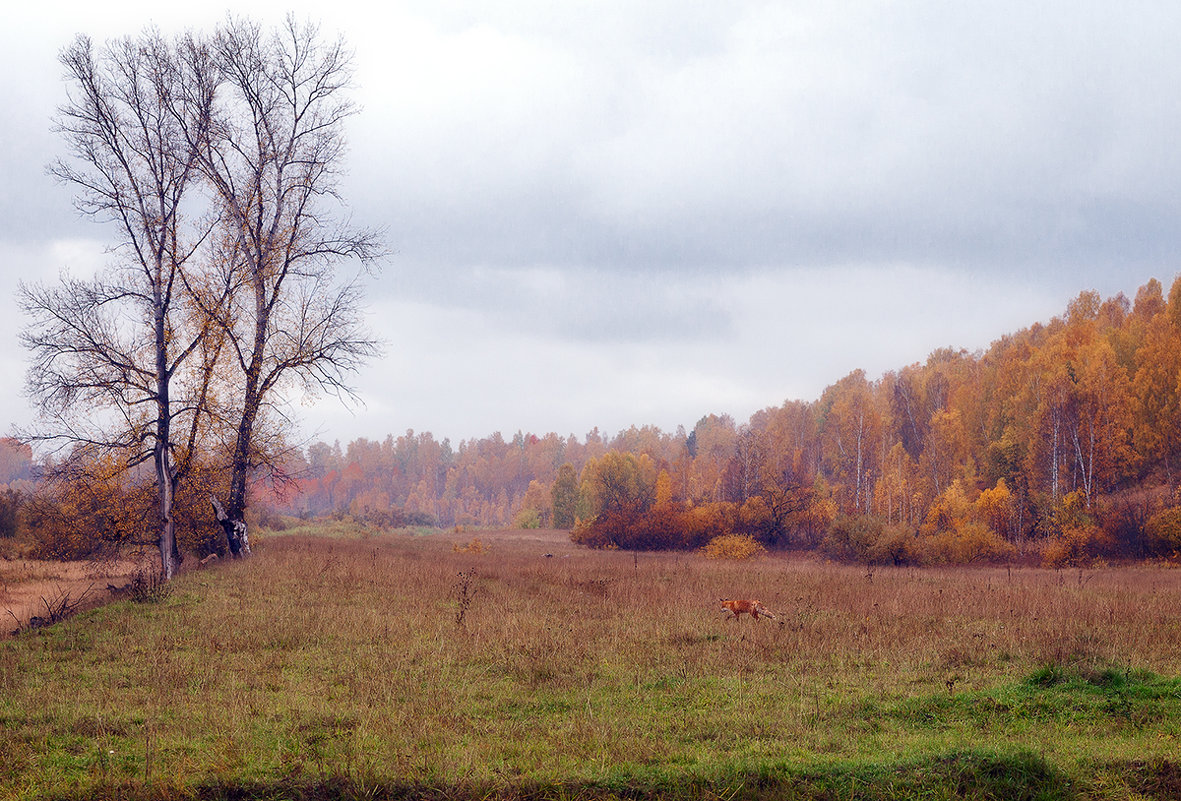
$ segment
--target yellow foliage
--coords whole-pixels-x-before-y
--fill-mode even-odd
[[[1095,526],[1081,525],[1064,527],[1058,535],[1048,539],[1042,549],[1042,561],[1045,566],[1055,568],[1071,566],[1082,566],[1091,562],[1098,551],[1106,547],[1106,536],[1102,530]]]
[[[977,562],[995,562],[1010,558],[1015,554],[1015,547],[1004,539],[987,525],[974,521],[961,522],[954,530],[941,531],[929,538],[924,549],[929,561],[961,565]]]
[[[752,537],[748,535],[736,535],[732,534],[714,537],[706,545],[701,548],[701,553],[709,559],[726,559],[743,560],[763,557],[766,553],[766,549]]]
[[[799,522],[800,526],[815,531],[823,531],[829,527],[836,518],[838,509],[835,500],[828,496],[822,496],[815,499],[801,516]]]
[[[1085,496],[1081,490],[1077,490],[1065,495],[1053,515],[1054,525],[1064,531],[1071,528],[1084,528],[1093,525],[1093,519],[1086,509],[1086,501]]]
[[[1145,527],[1145,532],[1148,544],[1153,553],[1159,556],[1176,558],[1181,552],[1181,507],[1174,506],[1152,516],[1148,521]]]
[[[530,483],[522,500],[519,511],[513,521],[516,528],[538,528],[548,524],[552,517],[553,510],[552,499],[548,486],[535,479],[530,481]]]
[[[486,552],[488,548],[478,537],[474,537],[466,544],[462,545],[458,543],[452,545],[453,551],[457,553],[473,553],[478,554]]]
[[[983,490],[974,503],[974,510],[976,518],[987,525],[998,534],[1007,538],[1016,534],[1014,523],[1016,515],[1016,503],[1005,481],[1001,477],[993,488]]]
[[[672,503],[673,499],[673,494],[671,477],[667,470],[661,470],[657,478],[655,488],[655,500],[654,504],[657,506],[666,506]]]
[[[947,531],[953,531],[971,515],[972,505],[967,499],[961,482],[956,480],[936,498],[930,507],[920,531],[924,534],[931,535]]]

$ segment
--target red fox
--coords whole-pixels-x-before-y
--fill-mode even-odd
[[[733,616],[726,618],[737,620],[741,614],[746,613],[750,614],[755,620],[759,620],[760,616],[775,619],[774,615],[762,605],[760,601],[755,599],[749,600],[720,599],[723,610]]]

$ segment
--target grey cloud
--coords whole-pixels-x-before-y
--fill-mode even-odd
[[[1181,127],[1181,6],[1155,2],[898,2],[554,3],[547,0],[415,0],[369,8],[315,7],[327,31],[340,30],[357,52],[359,116],[350,122],[351,172],[342,190],[359,224],[387,226],[394,256],[372,288],[377,332],[392,342],[391,357],[359,378],[372,410],[352,423],[356,436],[409,426],[451,436],[522,426],[574,431],[652,421],[669,428],[715,410],[742,416],[789,395],[809,398],[848,370],[896,368],[942,345],[979,347],[1012,328],[1054,315],[1083,287],[1130,292],[1152,274],[1168,282],[1181,244],[1181,152],[1174,135]],[[196,7],[142,5],[125,17],[85,9],[29,36],[4,33],[9,76],[35,76],[1,89],[0,256],[28,241],[43,274],[54,275],[65,257],[44,240],[103,236],[102,229],[78,218],[42,168],[59,150],[47,120],[64,93],[53,58],[76,29],[104,36],[137,32],[152,16],[167,12],[172,29],[209,24]],[[241,11],[278,18],[283,9],[249,1]]]
[[[1106,269],[1126,251],[1160,253],[1176,246],[1175,234],[1095,209],[1135,209],[1150,221],[1177,215],[1181,202],[1171,189],[1181,176],[1170,134],[1181,120],[1177,96],[1181,60],[1164,42],[1173,11],[1144,8],[1142,15],[1118,15],[1071,6],[1070,22],[1023,7],[971,9],[941,5],[877,6],[799,15],[795,6],[745,5],[710,42],[657,60],[580,52],[559,57],[537,48],[536,76],[519,63],[511,73],[516,84],[489,84],[504,100],[491,120],[461,112],[424,155],[393,146],[388,165],[395,196],[383,207],[408,246],[441,263],[549,264],[622,271],[742,269],[857,260],[948,262],[980,269],[1080,257]],[[496,74],[497,64],[471,66]]]
[[[466,310],[470,320],[481,319],[487,335],[511,335],[611,345],[691,342],[730,337],[734,330],[732,314],[718,295],[716,278],[694,281],[690,275],[674,281],[658,275],[589,269],[577,273],[551,267],[503,268],[492,266],[462,266],[431,270],[395,263],[388,270],[376,292],[385,299],[401,298],[443,308]]]

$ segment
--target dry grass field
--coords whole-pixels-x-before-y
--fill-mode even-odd
[[[560,532],[336,533],[334,537],[268,536],[251,560],[185,573],[159,603],[116,602],[0,644],[0,797],[18,798],[952,798],[1177,798],[1181,792],[1181,571],[1151,565],[1089,571],[888,569],[841,566],[775,555],[754,561],[709,560],[694,554],[641,554],[580,550]],[[774,621],[724,620],[720,597],[758,598],[779,617]]]
[[[66,606],[74,610],[91,608],[107,601],[112,597],[111,587],[124,588],[137,567],[134,562],[121,560],[102,563],[80,562],[61,562],[25,559],[0,559],[0,614],[5,618],[0,624],[0,637],[13,631],[29,626],[31,620],[40,618],[48,620],[54,611]]]

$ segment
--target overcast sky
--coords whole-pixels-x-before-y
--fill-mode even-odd
[[[1083,288],[1130,295],[1153,276],[1169,287],[1178,269],[1181,210],[1181,4],[1169,2],[701,2],[455,2],[233,4],[234,12],[277,23],[289,8],[355,49],[357,116],[351,121],[346,195],[357,223],[386,227],[393,256],[369,284],[370,320],[387,353],[355,378],[365,405],[348,410],[332,399],[300,408],[304,435],[345,441],[414,429],[457,440],[520,431],[579,435],[651,423],[670,431],[715,411],[744,421],[759,408],[818,397],[823,388],[859,367],[873,378],[948,346],[982,350],[1001,335],[1057,315]],[[30,423],[13,291],[19,279],[54,281],[62,267],[82,273],[102,264],[110,230],[75,214],[69,189],[52,182],[43,168],[65,150],[49,120],[66,95],[56,54],[79,32],[100,40],[135,33],[151,22],[166,32],[213,28],[226,14],[213,4],[47,2],[5,10],[0,45],[0,423]]]

